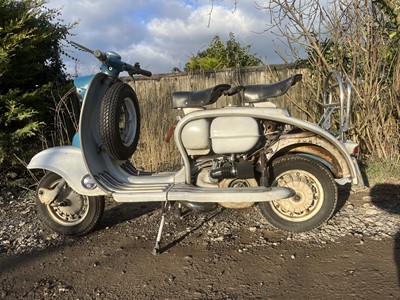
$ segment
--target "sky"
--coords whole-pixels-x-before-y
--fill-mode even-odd
[[[275,51],[275,47],[272,41],[275,37],[269,32],[265,32],[268,21],[268,12],[256,8],[254,0],[241,0],[235,6],[235,0],[215,0],[212,8],[210,0],[89,0],[49,0],[48,7],[60,9],[61,18],[65,24],[80,22],[69,32],[74,35],[68,38],[91,49],[109,50],[117,52],[125,62],[132,63],[139,62],[143,69],[147,69],[155,73],[170,73],[175,66],[182,70],[190,57],[207,48],[214,36],[218,34],[223,40],[227,40],[230,32],[234,33],[236,41],[243,46],[252,45],[250,53],[255,55],[267,64],[283,63]],[[67,66],[67,73],[82,75],[96,73],[99,65],[96,59],[87,53],[81,52],[69,47],[66,51],[72,56],[78,58],[77,63],[67,57],[63,58]]]

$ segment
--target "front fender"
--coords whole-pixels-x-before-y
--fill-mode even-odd
[[[70,146],[61,146],[59,147],[50,148],[40,152],[33,157],[27,167],[29,169],[44,169],[55,173],[63,177],[71,188],[80,194],[88,196],[93,196],[106,195],[106,193],[98,187],[91,190],[85,188],[82,184],[82,179],[90,173],[86,169],[81,150],[78,148]]]

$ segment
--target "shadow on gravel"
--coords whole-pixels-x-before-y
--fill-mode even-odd
[[[14,269],[23,268],[29,268],[33,261],[41,258],[63,249],[67,245],[58,245],[60,246],[55,246],[47,248],[43,250],[38,250],[26,253],[18,254],[12,256],[8,256],[0,257],[0,276]]]
[[[348,184],[341,186],[343,185],[338,185],[338,200],[336,208],[334,212],[334,214],[335,214],[340,211],[347,201],[349,199],[351,191],[351,185],[349,182]]]
[[[160,248],[159,254],[161,254],[169,250],[180,243],[181,242],[186,238],[194,233],[199,229],[205,224],[213,219],[214,219],[224,211],[224,208],[220,208],[214,213],[213,213],[207,217],[204,218],[202,222],[195,227],[188,231],[186,233],[165,245]],[[189,210],[185,213],[189,214],[192,212]]]
[[[149,203],[122,203],[106,209],[98,225],[96,226],[95,231],[99,231],[106,228],[110,228],[124,222],[137,218],[141,216],[152,212],[158,209],[160,209],[161,205],[159,202],[151,202]]]
[[[372,203],[376,206],[392,214],[400,214],[400,185],[396,184],[378,184],[371,188],[370,193]],[[396,234],[394,244],[394,260],[397,267],[398,283],[400,287],[400,230]],[[400,224],[396,224],[395,226],[400,226]]]

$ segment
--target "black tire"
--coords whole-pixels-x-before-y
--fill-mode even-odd
[[[120,82],[116,82],[106,92],[102,100],[100,111],[100,133],[104,149],[113,158],[117,160],[122,160],[129,159],[135,151],[138,143],[140,130],[140,113],[137,96],[131,87],[127,84]]]
[[[54,189],[62,178],[57,174],[50,172],[43,177],[39,183],[37,190],[36,201],[36,205],[38,213],[41,218],[45,223],[49,227],[54,231],[60,234],[68,236],[80,236],[88,233],[95,227],[103,215],[105,204],[105,200],[103,196],[84,196],[79,194],[74,191],[66,184],[55,201],[65,201],[63,206],[53,206],[44,204],[40,201],[38,196],[41,188]]]
[[[305,232],[317,228],[329,219],[332,215],[336,207],[338,198],[337,186],[329,169],[322,163],[314,159],[305,156],[297,155],[287,155],[274,160],[269,167],[270,185],[275,186],[290,187],[297,193],[293,198],[286,199],[268,202],[261,202],[258,204],[264,217],[273,225],[280,229],[291,232]]]

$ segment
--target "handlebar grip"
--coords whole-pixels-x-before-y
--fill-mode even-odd
[[[94,56],[99,60],[103,62],[107,60],[107,55],[103,52],[100,50],[95,50],[93,53]]]
[[[130,76],[135,75],[139,75],[137,74],[143,75],[149,77],[153,76],[151,75],[153,74],[149,71],[141,69],[139,64],[137,63],[136,62],[134,66],[128,64],[124,64],[122,67],[122,70],[128,72]]]
[[[146,76],[147,77],[151,77],[152,76],[152,72],[147,70],[140,69],[140,74]]]

